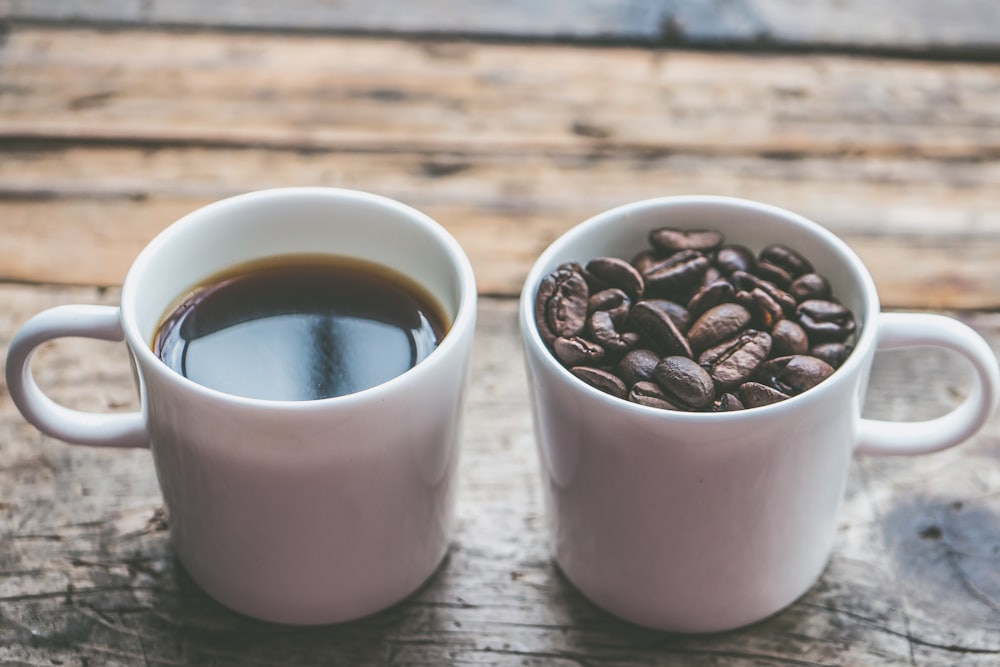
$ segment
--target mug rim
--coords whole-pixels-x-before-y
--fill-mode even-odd
[[[609,408],[635,413],[636,418],[708,423],[773,417],[811,400],[821,400],[825,390],[848,381],[874,353],[880,307],[877,290],[872,276],[856,253],[838,236],[822,225],[800,214],[777,206],[739,197],[715,195],[668,195],[629,202],[600,212],[575,225],[555,239],[538,257],[530,269],[522,288],[519,301],[519,319],[522,341],[530,357],[539,358],[545,367],[556,374],[567,391],[582,395]],[[542,279],[558,264],[555,260],[564,248],[604,227],[610,227],[624,217],[649,210],[678,208],[691,206],[755,212],[807,230],[834,251],[853,276],[864,303],[864,313],[854,313],[859,325],[853,350],[846,360],[822,383],[780,402],[748,409],[723,412],[693,412],[663,409],[639,404],[610,395],[580,380],[559,362],[543,341],[534,320],[534,298]],[[583,264],[593,258],[576,258]]]
[[[162,378],[206,399],[259,409],[307,411],[326,408],[336,405],[348,408],[359,402],[369,401],[377,394],[405,388],[407,383],[414,382],[440,364],[474,327],[478,296],[475,275],[469,258],[454,236],[438,222],[418,209],[386,196],[356,189],[322,186],[294,186],[254,190],[216,200],[188,212],[168,225],[143,247],[130,266],[123,282],[119,309],[123,329],[131,350],[141,368],[156,372]],[[148,264],[175,241],[175,237],[187,228],[204,223],[204,217],[224,214],[225,209],[255,200],[301,199],[308,197],[326,198],[333,205],[345,201],[364,202],[407,218],[441,246],[450,261],[457,280],[457,308],[445,335],[435,349],[423,359],[405,371],[381,383],[352,393],[317,399],[298,400],[246,397],[205,386],[173,370],[157,356],[143,336],[136,318],[136,302],[141,298],[136,286]],[[285,253],[263,254],[257,258],[278,257]],[[177,296],[181,296],[188,285],[178,285]],[[414,279],[424,289],[428,289],[418,280]]]

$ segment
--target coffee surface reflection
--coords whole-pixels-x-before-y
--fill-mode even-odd
[[[355,393],[387,381],[407,371],[428,356],[440,342],[448,327],[441,307],[423,288],[393,269],[368,262],[342,257],[304,255],[278,258],[236,266],[203,282],[166,315],[157,331],[152,349],[172,369],[203,386],[243,397],[292,401],[320,399]]]

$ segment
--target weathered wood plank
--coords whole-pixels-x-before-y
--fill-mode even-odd
[[[748,197],[779,205],[812,217],[845,238],[871,267],[886,306],[917,308],[1000,308],[1000,264],[1000,216],[993,185],[1000,180],[1000,160],[959,164],[926,160],[809,157],[794,159],[677,154],[650,156],[624,151],[590,154],[528,152],[516,154],[413,152],[380,153],[188,147],[72,146],[0,148],[0,280],[117,285],[140,248],[169,222],[207,202],[246,190],[282,185],[323,185],[366,189],[397,198],[428,212],[453,232],[471,256],[483,293],[516,295],[533,260],[551,240],[577,222],[600,211],[632,200],[668,194],[714,193]]]
[[[642,49],[428,42],[266,34],[30,28],[14,26],[0,52],[0,137],[60,137],[106,141],[174,142],[368,150],[432,149],[437,150],[520,151],[621,149],[769,155],[810,154],[945,157],[958,160],[995,159],[1000,152],[1000,64],[928,63],[828,56],[807,57],[660,52]]]
[[[15,27],[0,53],[0,157],[1,275],[13,280],[116,284],[140,247],[168,222],[200,204],[234,192],[280,184],[342,185],[383,192],[426,210],[451,228],[471,253],[486,293],[515,294],[532,259],[558,233],[591,214],[626,201],[663,194],[705,192],[740,195],[779,204],[814,217],[847,238],[870,264],[889,306],[953,308],[996,307],[998,217],[992,190],[1000,171],[1000,65],[950,64],[930,67],[902,62],[838,58],[748,58],[698,54],[661,55],[639,50],[396,42],[388,40]],[[45,141],[34,148],[27,136]]]
[[[196,589],[173,559],[149,453],[74,448],[39,435],[19,418],[4,391],[0,396],[0,659],[13,664],[167,664],[538,665],[690,665],[694,667],[822,664],[899,665],[987,667],[1000,657],[1000,582],[995,573],[996,549],[1000,548],[1000,479],[996,465],[1000,420],[995,417],[985,431],[958,449],[915,459],[858,459],[852,471],[834,556],[821,581],[791,608],[751,628],[712,636],[674,636],[631,627],[595,609],[565,582],[547,556],[538,472],[512,298],[482,300],[461,466],[457,531],[449,559],[426,586],[406,602],[366,620],[337,627],[291,628],[256,623],[225,611]],[[135,407],[129,369],[123,351],[116,345],[64,340],[41,352],[36,367],[41,382],[62,402],[87,409]],[[874,373],[867,413],[885,418],[911,418],[944,411],[965,389],[966,376],[946,353],[881,357]],[[117,290],[0,285],[0,354],[21,322],[43,307],[69,302],[116,303]],[[978,314],[967,321],[1000,347],[1000,316]]]
[[[277,4],[263,0],[225,0],[207,3],[190,0],[94,0],[84,3],[67,0],[0,0],[0,17],[48,21],[97,21],[139,24],[392,33],[409,33],[472,36],[503,36],[518,39],[569,39],[652,44],[737,45],[745,48],[818,46],[827,48],[908,51],[933,50],[964,54],[1000,49],[1000,8],[989,0],[910,0],[904,4],[895,0],[818,0],[805,4],[791,0],[552,0],[541,6],[531,0],[516,0],[498,3],[487,0],[427,0],[403,10],[391,0],[298,0]]]
[[[118,285],[137,252],[167,223],[211,199],[148,198],[140,205],[127,201],[66,201],[5,206],[0,228],[5,240],[0,252],[0,277],[9,280],[52,283]],[[842,237],[853,247],[874,275],[884,306],[891,308],[942,309],[996,309],[1000,304],[996,286],[1000,283],[1000,239],[993,237],[961,239],[847,234]],[[517,295],[532,262],[554,237],[596,210],[570,217],[566,211],[557,216],[540,210],[496,212],[433,201],[419,207],[450,230],[470,255],[482,294]]]

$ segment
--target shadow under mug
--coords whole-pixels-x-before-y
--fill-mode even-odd
[[[241,613],[265,620],[296,624],[334,623],[368,615],[400,600],[420,586],[441,562],[449,544],[460,422],[475,326],[477,295],[472,266],[456,241],[431,218],[396,201],[357,191],[327,188],[287,188],[254,192],[219,201],[192,212],[167,228],[138,255],[124,280],[120,306],[59,306],[36,315],[15,335],[8,352],[6,375],[11,397],[27,419],[46,434],[76,444],[150,448],[167,509],[174,548],[191,577],[214,598]],[[193,286],[227,268],[260,258],[302,253],[351,256],[393,267],[427,289],[450,319],[450,328],[438,347],[414,367],[387,382],[353,394],[312,401],[278,401],[243,398],[204,387],[171,370],[150,350],[155,329],[169,308]],[[139,388],[141,411],[129,414],[84,413],[56,404],[39,389],[31,374],[30,359],[36,347],[49,340],[70,335],[127,342]]]
[[[794,601],[817,580],[829,559],[851,459],[854,454],[924,454],[955,445],[975,433],[995,410],[1000,394],[997,359],[980,335],[956,320],[933,314],[882,313],[872,276],[849,247],[829,231],[802,216],[764,204],[726,197],[682,196],[639,201],[598,214],[559,237],[537,260],[523,286],[519,315],[544,482],[550,546],[568,580],[597,605],[636,624],[672,631],[707,632],[734,628],[763,619]],[[766,407],[727,413],[685,413],[650,408],[611,397],[573,377],[546,348],[533,319],[534,297],[543,277],[564,262],[611,256],[629,259],[648,246],[647,233],[657,227],[721,230],[729,243],[741,243],[756,251],[771,243],[782,243],[801,252],[831,281],[834,295],[854,311],[859,327],[852,354],[831,377],[805,393]],[[940,418],[914,423],[889,423],[860,417],[875,351],[922,345],[950,348],[969,360],[974,371],[971,392],[955,410]]]

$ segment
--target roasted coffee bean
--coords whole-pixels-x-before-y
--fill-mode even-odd
[[[617,329],[610,311],[594,311],[588,319],[587,332],[593,340],[603,347],[608,356],[617,359],[636,346],[640,338],[639,333],[628,331],[620,333]]]
[[[617,375],[630,387],[639,382],[652,380],[654,371],[662,356],[650,350],[641,348],[629,351],[621,360],[616,369]]]
[[[725,245],[720,248],[716,255],[716,265],[723,274],[730,275],[737,271],[748,273],[752,273],[756,267],[756,259],[752,251],[747,247],[740,245]]]
[[[768,281],[762,280],[757,287],[764,292],[780,306],[783,312],[785,317],[794,317],[798,303],[792,295]]]
[[[804,274],[813,272],[812,264],[802,255],[789,247],[779,244],[773,244],[763,248],[758,257],[758,264],[765,262],[783,269],[793,278]]]
[[[748,330],[705,351],[698,357],[698,363],[707,370],[719,389],[725,390],[739,385],[748,380],[768,357],[772,343],[769,333],[755,330]]]
[[[711,376],[693,360],[687,357],[677,356],[668,356],[659,362],[654,371],[654,380],[663,390],[670,402],[681,405],[689,410],[697,410],[705,408],[711,405],[715,397],[715,387]]]
[[[754,325],[759,328],[767,329],[771,329],[775,323],[784,317],[784,312],[780,304],[774,299],[761,287],[756,287],[749,294],[751,304],[748,309],[752,314]]]
[[[665,299],[645,299],[646,303],[662,310],[669,316],[681,333],[686,333],[689,327],[691,320],[689,311],[683,306],[678,303]]]
[[[604,358],[605,351],[602,346],[579,336],[569,337],[557,337],[553,344],[553,350],[558,359],[566,366],[587,365],[596,365]]]
[[[688,332],[688,339],[693,353],[697,354],[704,350],[730,338],[747,327],[751,319],[751,313],[744,307],[736,303],[726,303],[711,308],[694,322]]]
[[[809,349],[808,337],[802,327],[792,320],[782,319],[775,323],[771,331],[772,343],[772,356],[784,356],[808,353]]]
[[[584,366],[577,366],[569,369],[571,373],[589,385],[610,395],[620,398],[626,398],[627,392],[624,382],[619,378],[610,372],[599,368]]]
[[[719,279],[703,287],[688,301],[687,310],[691,317],[696,318],[708,310],[720,304],[733,301],[735,293],[735,289],[728,281]]]
[[[671,410],[684,410],[684,407],[671,401],[657,383],[650,381],[640,381],[633,386],[629,392],[628,397],[629,401],[637,404],[660,409]]]
[[[710,264],[708,268],[702,276],[700,284],[695,287],[698,289],[703,289],[712,285],[713,283],[724,280],[724,277],[720,271],[714,266]]]
[[[589,289],[581,273],[577,269],[578,265],[564,264],[543,279],[536,296],[534,311],[537,326],[543,339],[551,345],[557,337],[571,337],[580,334],[586,325],[587,305]]]
[[[665,260],[666,258],[662,252],[651,248],[647,248],[639,252],[631,259],[630,263],[640,274],[644,276],[652,266]]]
[[[746,408],[760,407],[786,400],[791,397],[764,384],[753,382],[747,382],[740,385],[738,391],[739,399]]]
[[[842,342],[856,329],[856,323],[850,310],[838,302],[823,300],[809,300],[801,303],[797,310],[797,317],[798,321],[809,336],[811,343],[816,344],[823,342]]]
[[[670,314],[655,301],[641,300],[634,304],[630,316],[630,322],[633,328],[645,337],[656,351],[664,356],[675,355],[692,356],[691,348],[686,338],[674,322]]]
[[[615,288],[609,288],[591,295],[588,301],[588,312],[592,313],[596,311],[607,311],[611,316],[612,320],[616,326],[621,326],[627,321],[631,305],[631,301],[623,290]]]
[[[677,298],[698,284],[709,267],[710,261],[706,256],[694,250],[685,250],[675,254],[669,258],[650,267],[643,276],[645,283],[645,295],[654,296],[669,298]]]
[[[738,399],[736,395],[727,392],[722,394],[713,404],[712,409],[713,412],[730,412],[744,409],[742,402]]]
[[[813,347],[809,350],[809,354],[824,361],[835,368],[839,368],[851,353],[852,347],[843,343],[837,342],[831,342],[827,343],[821,343]]]
[[[748,292],[755,288],[760,287],[762,282],[760,278],[751,273],[740,270],[732,272],[729,276],[729,280],[737,291],[744,291]]]
[[[694,250],[706,253],[716,250],[722,245],[724,238],[720,232],[713,230],[683,230],[668,228],[662,228],[651,231],[649,235],[649,241],[653,247],[668,252],[677,252],[687,250]]]
[[[590,288],[594,290],[595,286],[600,286],[600,289],[617,288],[623,291],[633,300],[639,299],[642,295],[644,287],[644,282],[641,274],[630,264],[622,259],[610,257],[600,257],[589,261],[585,267],[585,275],[591,278],[594,283]]]
[[[761,365],[756,375],[760,382],[788,395],[795,395],[803,392],[817,385],[831,375],[834,371],[833,367],[821,359],[807,355],[793,355],[770,359]]]
[[[789,293],[794,297],[797,302],[801,302],[814,299],[821,300],[830,300],[832,296],[831,286],[825,277],[816,273],[807,273],[796,278],[789,287]]]
[[[791,283],[793,279],[792,275],[784,268],[767,261],[760,261],[757,266],[756,275],[763,280],[771,283],[783,289],[787,289]]]

